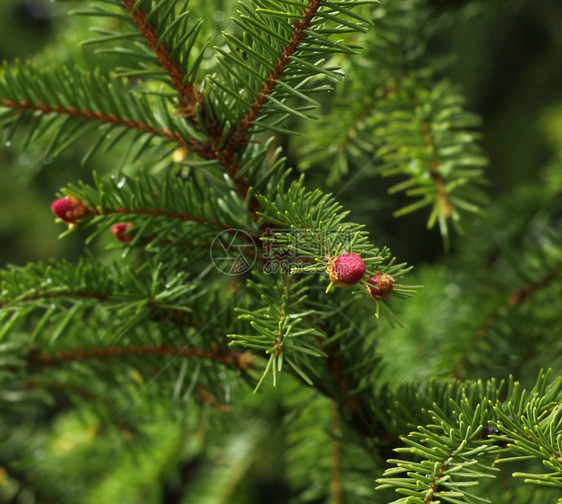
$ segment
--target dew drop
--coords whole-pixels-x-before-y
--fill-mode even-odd
[[[5,143],[5,147],[9,148],[11,145],[12,144],[11,141],[6,141]]]
[[[121,188],[125,185],[126,181],[125,177],[124,177],[117,183],[117,187],[120,188]]]

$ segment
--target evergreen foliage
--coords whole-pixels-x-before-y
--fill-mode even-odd
[[[82,258],[5,266],[0,275],[0,502],[295,503],[397,503],[562,502],[562,350],[560,310],[562,266],[559,160],[527,188],[510,188],[488,208],[478,116],[467,110],[462,92],[445,76],[450,62],[427,48],[452,25],[450,14],[435,12],[427,0],[243,0],[239,2],[172,0],[54,0],[69,5],[89,58],[67,65],[58,60],[4,63],[0,72],[0,116],[6,141],[55,159],[76,148],[84,165],[58,196],[83,203],[83,216],[59,224],[86,245]],[[400,217],[428,206],[427,226],[437,225],[446,249],[453,245],[454,254],[415,273],[339,201],[355,181],[376,177],[397,177],[389,192],[416,198],[393,214]],[[336,286],[329,276],[333,261],[344,252],[359,254],[366,265],[366,276],[351,288]],[[392,280],[390,296],[373,296],[366,279],[385,272]],[[91,169],[99,155],[112,165],[102,173]],[[127,233],[112,240],[110,228],[123,223]],[[471,15],[468,7],[454,12],[459,17]]]

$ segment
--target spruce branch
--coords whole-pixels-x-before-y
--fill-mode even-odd
[[[113,6],[115,10],[94,3],[92,10],[78,10],[69,12],[74,15],[100,17],[112,17],[121,23],[128,20],[135,32],[122,33],[102,28],[93,29],[101,36],[83,42],[83,45],[107,43],[114,45],[115,40],[126,41],[140,37],[144,38],[146,46],[131,44],[128,48],[119,47],[96,51],[105,54],[115,54],[128,63],[127,58],[135,62],[131,69],[127,67],[118,70],[118,75],[162,80],[171,85],[179,97],[180,112],[184,117],[188,118],[199,128],[199,121],[197,109],[202,107],[204,99],[193,83],[202,60],[204,47],[200,49],[197,43],[202,21],[199,17],[192,21],[194,16],[188,9],[189,1],[147,0],[140,1],[126,0],[101,0],[102,4]],[[159,69],[155,70],[151,65],[144,63],[153,59]],[[200,54],[193,58],[191,54],[198,49]],[[161,73],[168,77],[162,79]]]
[[[0,309],[14,311],[14,316],[18,315],[18,313],[22,316],[28,315],[28,311],[24,309],[20,312],[23,306],[36,307],[46,300],[57,301],[68,301],[76,307],[80,307],[84,301],[88,301],[93,306],[99,306],[104,303],[107,307],[113,306],[114,309],[118,309],[122,306],[122,301],[119,297],[107,296],[91,292],[77,291],[65,291],[45,292],[40,290],[32,295],[21,296],[0,300]],[[175,322],[187,327],[191,327],[198,328],[202,326],[201,322],[190,317],[186,316],[185,312],[175,308],[167,307],[163,309],[167,316],[173,318]],[[162,310],[158,302],[153,299],[146,299],[139,300],[148,310],[158,312]],[[153,317],[155,321],[161,321],[167,317],[155,313]],[[53,314],[54,310],[46,311],[45,316],[50,318]],[[42,323],[46,322],[48,318],[43,318]]]
[[[0,301],[1,314],[3,318],[13,314],[8,324],[3,327],[3,333],[14,330],[17,320],[31,319],[32,315],[41,312],[41,317],[34,328],[33,340],[37,333],[48,334],[48,328],[52,328],[51,341],[56,340],[64,332],[82,323],[79,315],[93,309],[90,316],[106,326],[108,333],[117,338],[149,322],[172,320],[176,326],[195,328],[201,326],[190,306],[197,297],[197,280],[187,281],[187,275],[164,272],[161,264],[154,269],[151,278],[138,278],[135,271],[115,264],[113,268],[101,265],[92,260],[83,261],[75,265],[65,262],[53,265],[39,263],[28,265],[24,268],[13,268],[2,272],[0,283],[2,290]],[[122,315],[115,317],[116,312]]]
[[[410,454],[413,459],[391,459],[387,461],[395,466],[386,470],[382,477],[376,481],[380,484],[376,489],[394,488],[398,493],[409,496],[393,501],[397,504],[405,504],[412,501],[426,504],[443,501],[459,503],[484,502],[491,502],[467,490],[478,484],[480,479],[494,478],[494,471],[498,470],[488,463],[499,450],[491,439],[482,439],[481,433],[483,426],[490,414],[487,404],[479,398],[465,396],[459,403],[452,400],[453,408],[452,414],[446,417],[441,413],[432,412],[433,421],[427,425],[418,427],[407,436],[402,438],[406,446],[394,449],[396,452]]]
[[[122,119],[112,114],[107,115],[101,112],[84,109],[79,110],[71,106],[63,107],[59,105],[52,105],[50,106],[40,102],[32,104],[27,101],[23,100],[17,103],[4,98],[1,102],[2,106],[16,110],[22,110],[40,112],[46,115],[52,114],[65,115],[77,118],[84,118],[98,121],[116,126],[120,126],[133,129],[156,136],[160,136],[172,142],[181,144],[190,150],[195,150],[195,144],[189,146],[185,145],[183,139],[178,135],[166,129],[160,129],[151,124],[147,124],[140,121],[126,118]]]
[[[560,397],[562,390],[562,377],[558,376],[549,382],[550,370],[540,372],[535,385],[530,391],[520,390],[520,384],[516,382],[510,384],[510,397],[504,402],[497,401],[493,407],[498,419],[492,423],[497,430],[496,440],[506,446],[503,450],[504,456],[497,461],[498,464],[505,464],[523,460],[540,460],[550,473],[534,473],[515,472],[512,476],[522,478],[525,482],[537,485],[562,488],[562,435],[559,428],[562,423],[562,410],[560,406]]]
[[[339,98],[331,102],[317,124],[311,124],[303,137],[296,139],[303,169],[321,164],[329,171],[328,183],[336,183],[354,168],[353,175],[346,187],[362,176],[399,176],[403,179],[390,188],[389,193],[403,192],[417,200],[394,212],[396,217],[427,207],[431,208],[428,220],[428,229],[438,224],[447,248],[450,224],[460,231],[461,213],[477,213],[487,199],[479,187],[483,181],[480,168],[487,163],[477,143],[479,135],[473,128],[478,125],[478,117],[463,110],[463,98],[439,77],[439,73],[425,70],[427,54],[421,48],[442,29],[439,20],[428,21],[428,13],[418,1],[387,3],[374,10],[376,28],[359,37],[358,43],[366,47],[362,57],[356,60],[341,55],[338,62],[346,72],[356,75],[355,79],[345,80],[339,85]],[[366,115],[360,113],[371,107]]]
[[[515,309],[536,292],[562,276],[562,268],[559,268],[546,274],[535,281],[521,287],[513,289],[508,295],[503,303],[495,309],[493,313],[484,321],[472,336],[454,366],[451,377],[455,378],[459,377],[462,373],[470,356],[482,339],[485,338],[491,328],[502,318],[507,316],[511,311]]]
[[[540,460],[553,473],[541,474],[514,473],[514,477],[524,477],[527,482],[558,487],[562,486],[562,465],[559,446],[560,435],[555,432],[561,421],[559,404],[562,381],[559,376],[550,382],[548,372],[541,372],[534,387],[526,392],[511,378],[508,383],[507,392],[502,392],[503,383],[472,381],[461,382],[453,380],[442,383],[441,390],[427,390],[434,410],[429,412],[431,418],[421,422],[416,420],[417,427],[402,439],[406,446],[394,449],[399,453],[409,454],[409,459],[394,459],[387,461],[395,466],[386,470],[377,489],[394,488],[397,492],[408,496],[393,502],[405,504],[410,501],[428,503],[438,499],[456,503],[491,502],[485,498],[469,491],[483,479],[494,478],[495,465],[526,460]]]
[[[279,229],[261,237],[263,242],[269,243],[274,247],[284,247],[301,260],[291,267],[291,273],[316,273],[327,272],[331,261],[341,253],[350,252],[360,255],[367,265],[367,274],[374,276],[378,270],[398,278],[406,274],[410,269],[404,263],[396,265],[388,247],[379,248],[372,245],[363,225],[345,220],[349,213],[335,199],[331,194],[324,194],[321,190],[307,191],[300,181],[292,184],[287,189],[282,185],[277,188],[277,192],[269,197],[258,194],[257,198],[263,210],[258,214]],[[406,297],[412,294],[412,288],[396,284],[395,294]]]
[[[456,451],[460,448],[464,441],[465,440],[460,440],[457,444],[450,448],[449,452],[443,457],[441,463],[438,468],[436,472],[429,483],[429,487],[423,501],[423,504],[429,504],[434,501],[439,486],[441,482],[446,476],[445,472],[451,464],[451,462]]]
[[[37,306],[42,300],[52,300],[69,301],[73,304],[80,305],[82,301],[88,301],[93,305],[99,306],[100,304],[111,305],[120,305],[122,301],[116,297],[108,296],[92,292],[80,291],[61,291],[56,288],[54,292],[47,292],[40,290],[31,295],[21,296],[17,296],[5,299],[0,299],[0,309],[13,310],[17,315],[16,306],[18,310],[24,305]],[[188,327],[193,327],[198,328],[202,326],[201,322],[188,317],[182,310],[171,308],[165,308],[166,313],[173,318],[176,322]],[[158,303],[153,299],[143,299],[142,301],[148,309],[160,309]],[[156,314],[155,320],[160,321],[165,317]],[[52,315],[51,311],[45,314]],[[26,316],[26,313],[21,314]]]
[[[9,124],[13,122],[12,135],[18,125],[17,118],[23,113],[39,115],[40,120],[33,121],[28,140],[40,137],[53,129],[53,121],[41,120],[42,117],[53,116],[86,123],[102,123],[112,127],[117,127],[164,139],[180,146],[204,159],[213,159],[213,151],[204,143],[204,137],[185,121],[174,120],[164,104],[144,95],[136,95],[124,81],[116,77],[102,76],[98,71],[87,72],[78,68],[68,69],[62,68],[40,69],[30,64],[18,64],[13,67],[4,65],[0,74],[0,107],[14,110],[15,116],[3,113],[2,122]],[[54,137],[63,149],[88,130],[84,128],[74,128],[69,133],[62,128]],[[94,151],[103,143],[111,145],[104,134],[94,145]]]
[[[165,42],[160,39],[157,33],[155,26],[146,21],[147,17],[147,13],[142,10],[142,5],[132,0],[122,0],[127,11],[131,16],[135,24],[144,37],[148,45],[157,58],[159,65],[168,73],[174,87],[180,95],[181,110],[184,115],[195,122],[198,122],[197,107],[202,106],[203,102],[202,96],[192,83],[187,81],[187,77],[183,72],[178,62],[171,57],[170,52],[166,46]]]
[[[71,230],[95,228],[88,239],[88,243],[117,226],[125,226],[127,230],[126,236],[115,235],[125,246],[124,255],[141,246],[152,255],[156,255],[163,261],[175,261],[178,245],[186,249],[200,249],[201,254],[222,243],[222,237],[230,236],[233,244],[242,245],[238,250],[253,260],[263,261],[257,228],[252,222],[237,194],[231,190],[222,192],[220,187],[205,183],[205,179],[198,181],[195,177],[189,185],[179,178],[168,178],[163,181],[149,176],[140,177],[100,178],[96,176],[94,187],[81,183],[77,186],[73,185],[63,190],[70,197],[83,203],[86,208],[84,217],[72,223]]]
[[[248,281],[249,288],[261,296],[261,306],[250,309],[237,308],[240,320],[248,321],[254,333],[239,333],[227,334],[232,340],[231,344],[263,352],[268,360],[264,371],[256,386],[255,391],[260,388],[267,375],[272,374],[273,384],[277,385],[277,374],[281,372],[284,366],[288,368],[308,384],[313,384],[306,370],[313,368],[309,361],[325,355],[314,342],[314,337],[323,337],[321,331],[314,326],[308,318],[314,313],[302,306],[306,296],[303,292],[305,286],[310,280],[306,278],[293,282],[284,276],[279,284],[271,275],[260,275],[260,282]]]
[[[317,12],[321,5],[322,0],[309,0],[309,7],[303,12],[303,18],[299,21],[293,21],[294,31],[287,45],[283,50],[273,69],[269,74],[254,100],[250,109],[246,112],[228,140],[225,146],[217,153],[222,164],[230,170],[230,175],[234,178],[239,168],[231,166],[235,156],[240,146],[246,143],[248,132],[253,123],[259,115],[268,97],[277,85],[279,80],[283,75],[290,61],[290,57],[296,52],[301,42],[306,36],[306,31],[310,26]]]
[[[428,89],[421,87],[414,75],[411,79],[401,78],[396,86],[395,105],[403,110],[408,120],[398,126],[394,117],[384,127],[385,117],[380,129],[383,136],[391,131],[392,137],[383,139],[385,143],[375,155],[382,158],[377,171],[384,176],[404,175],[407,179],[390,187],[389,194],[403,192],[408,196],[420,199],[394,212],[394,216],[402,216],[426,206],[433,207],[427,222],[428,229],[438,223],[446,249],[449,242],[449,222],[460,232],[460,212],[477,213],[487,199],[478,187],[483,181],[480,167],[488,164],[476,142],[477,134],[469,129],[480,123],[477,117],[463,110],[463,98],[454,92],[447,83],[442,83],[430,91],[431,82],[427,82]]]
[[[230,177],[234,179],[240,194],[245,198],[254,181],[246,174],[238,176],[243,167],[238,156],[250,144],[252,134],[262,130],[287,133],[280,125],[288,116],[310,117],[307,111],[320,105],[308,95],[330,89],[325,85],[313,85],[320,73],[335,82],[343,76],[338,70],[324,65],[326,58],[333,53],[355,51],[344,43],[330,39],[332,35],[352,31],[362,31],[369,20],[353,12],[354,8],[370,2],[322,2],[322,0],[296,1],[288,3],[268,0],[264,2],[242,2],[240,14],[236,21],[245,32],[241,37],[225,34],[228,50],[218,49],[223,57],[219,60],[218,75],[211,75],[209,89],[215,104],[215,114],[220,124],[220,130],[211,136],[211,143],[215,148],[217,158]],[[252,197],[251,208],[253,213],[260,210],[258,203]],[[293,105],[294,101],[306,102],[306,106]]]

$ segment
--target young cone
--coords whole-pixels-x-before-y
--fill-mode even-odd
[[[116,239],[124,243],[128,243],[132,241],[134,235],[128,232],[128,231],[134,227],[132,223],[122,223],[124,222],[115,224],[111,228],[111,232]]]
[[[385,273],[380,273],[379,271],[375,271],[375,275],[368,278],[367,283],[367,289],[373,298],[377,300],[386,299],[394,289],[394,284],[395,280],[392,276]]]
[[[87,207],[86,203],[72,196],[68,196],[55,200],[51,205],[51,210],[55,216],[69,224],[74,224],[87,214]]]
[[[327,270],[330,280],[337,286],[350,286],[359,282],[363,277],[366,271],[366,267],[364,262],[358,254],[348,252],[340,255],[334,259],[330,259]]]

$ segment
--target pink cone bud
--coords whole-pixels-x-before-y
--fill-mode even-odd
[[[364,262],[358,254],[352,253],[343,253],[334,259],[330,259],[327,271],[332,282],[337,286],[350,286],[359,282],[363,277],[366,271],[366,267]]]
[[[86,203],[72,196],[65,196],[67,197],[55,200],[51,205],[51,210],[55,216],[67,223],[73,224],[86,215],[87,211],[87,207]]]
[[[116,239],[124,243],[132,242],[134,235],[127,232],[134,227],[132,223],[116,223],[111,228],[111,232]]]

